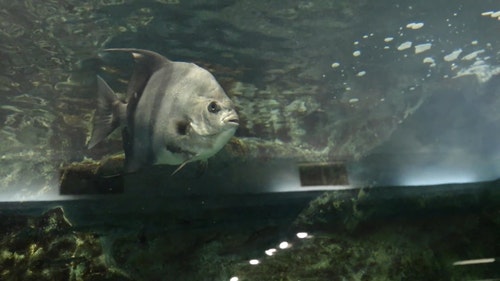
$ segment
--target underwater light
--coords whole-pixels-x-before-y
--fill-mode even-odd
[[[483,264],[487,263],[491,263],[495,262],[495,258],[485,258],[483,259],[477,259],[458,261],[453,263],[454,266],[468,265]]]
[[[230,281],[239,281],[239,278],[235,276],[233,277],[232,278],[231,276]]]
[[[285,249],[291,247],[291,246],[288,242],[284,241],[280,243],[279,246],[280,249]]]
[[[249,264],[253,265],[257,265],[261,263],[260,262],[258,259],[253,259],[249,261]]]
[[[306,232],[299,232],[295,235],[300,239],[302,239],[308,237],[308,233]]]
[[[277,250],[274,248],[272,248],[265,251],[266,256],[267,255],[270,256],[274,255]]]

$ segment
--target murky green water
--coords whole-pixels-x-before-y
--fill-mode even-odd
[[[500,276],[498,262],[498,194],[499,154],[500,52],[499,48],[500,6],[494,1],[339,1],[33,1],[0,1],[0,203],[1,229],[0,280],[422,280],[497,280]],[[103,177],[121,172],[122,137],[118,132],[92,149],[87,149],[96,102],[96,74],[104,78],[115,91],[124,96],[135,65],[131,55],[102,55],[104,48],[139,48],[153,50],[172,60],[194,62],[212,73],[234,103],[241,123],[233,139],[201,169],[193,162],[172,177],[175,166],[153,166],[138,173],[117,177]],[[307,174],[315,185],[306,187],[302,167],[310,167]]]

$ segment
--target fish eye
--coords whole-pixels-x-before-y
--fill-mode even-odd
[[[210,102],[207,108],[210,113],[216,113],[220,111],[221,109],[219,105],[214,101],[213,101],[211,102]]]

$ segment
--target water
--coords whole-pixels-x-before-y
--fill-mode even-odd
[[[356,1],[125,1],[0,1],[0,197],[3,234],[0,259],[0,280],[399,280],[476,280],[500,278],[497,261],[488,260],[499,256],[496,239],[499,230],[497,181],[499,172],[498,119],[500,57],[498,32],[500,7],[496,1]],[[156,51],[172,60],[194,62],[212,72],[235,104],[241,123],[234,140],[210,160],[204,173],[191,163],[176,176],[169,176],[176,167],[155,167],[139,173],[110,179],[96,177],[90,169],[101,166],[106,175],[121,170],[120,156],[106,162],[105,157],[123,152],[119,133],[90,150],[86,149],[95,103],[95,75],[100,74],[116,90],[123,93],[134,66],[132,59],[125,55],[98,56],[100,50],[112,47],[133,47]],[[303,164],[321,168],[325,180],[330,166],[340,167],[346,181],[304,187]],[[455,262],[484,259],[485,263],[461,265]],[[271,248],[276,249],[276,255],[265,254]],[[306,239],[295,234],[307,232]],[[286,240],[288,247],[278,248]]]

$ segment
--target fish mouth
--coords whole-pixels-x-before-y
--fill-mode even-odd
[[[234,126],[239,126],[239,120],[238,116],[232,115],[230,116],[225,117],[222,121],[227,124],[236,125]]]

